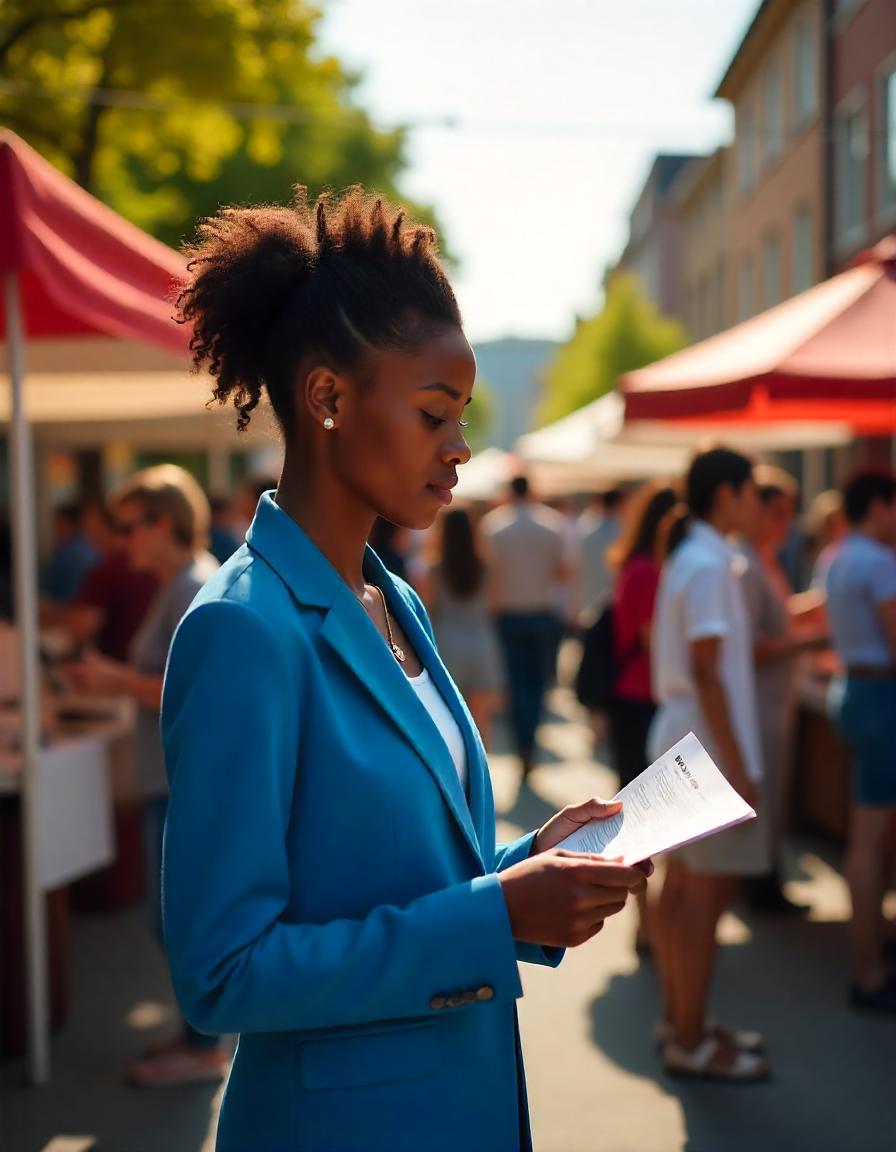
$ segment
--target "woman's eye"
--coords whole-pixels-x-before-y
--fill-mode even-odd
[[[427,412],[423,411],[422,414],[427,423],[434,427],[438,427],[446,422],[442,419],[437,417]]]
[[[458,423],[461,428],[466,428],[469,426],[469,422],[464,420],[460,420]]]

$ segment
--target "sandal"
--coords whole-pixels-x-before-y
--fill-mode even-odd
[[[663,1046],[663,1068],[668,1075],[687,1078],[738,1083],[760,1082],[769,1079],[771,1069],[764,1057],[735,1048],[712,1035],[704,1038],[695,1049],[690,1050],[672,1041],[667,1041]],[[734,1053],[734,1059],[724,1059],[725,1053]]]
[[[704,1026],[704,1035],[716,1039],[747,1053],[760,1054],[766,1050],[765,1037],[757,1031],[729,1029],[713,1017],[708,1017]],[[655,1040],[657,1047],[662,1047],[665,1043],[674,1041],[674,1033],[671,1023],[666,1020],[659,1020],[655,1028]]]

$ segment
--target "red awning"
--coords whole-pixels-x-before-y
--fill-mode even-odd
[[[172,289],[186,278],[185,260],[109,209],[48,163],[12,132],[0,130],[0,273],[15,270],[19,276],[26,339],[93,334],[134,340],[177,353],[186,353],[190,330],[173,322]],[[0,337],[5,338],[5,320],[0,314]]]
[[[717,421],[721,426],[741,421],[757,422],[787,420],[836,421],[850,424],[858,435],[887,435],[896,431],[896,238],[885,239],[852,268],[758,316],[647,367],[624,375],[619,382],[626,399],[626,420]]]

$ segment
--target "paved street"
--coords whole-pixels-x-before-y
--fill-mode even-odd
[[[813,906],[809,921],[729,917],[725,919],[717,1011],[724,1020],[762,1029],[768,1036],[777,1076],[768,1086],[733,1087],[684,1084],[661,1077],[650,1039],[659,1001],[651,963],[638,964],[632,948],[633,922],[626,911],[593,942],[569,955],[558,972],[527,968],[521,1012],[536,1149],[549,1152],[892,1152],[896,1139],[892,1101],[896,1021],[859,1018],[845,1008],[845,890],[826,847],[801,842],[792,855],[792,894]],[[73,1009],[69,1023],[54,1043],[55,1082],[46,1090],[23,1089],[21,1065],[6,1066],[0,1136],[3,1152],[180,1152],[208,1152],[214,1127],[215,1090],[202,1088],[142,1094],[123,1085],[121,1070],[147,1040],[166,1031],[172,1021],[163,964],[144,927],[141,908],[113,917],[77,917],[73,923]],[[552,719],[542,731],[545,759],[532,775],[531,788],[520,791],[512,758],[496,754],[493,769],[502,829],[509,834],[542,822],[556,807],[591,794],[612,794],[612,774],[588,761],[588,738],[566,693],[554,694]],[[49,1142],[63,1136],[84,1138],[84,1142]]]

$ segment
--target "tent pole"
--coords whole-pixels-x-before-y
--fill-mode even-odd
[[[38,814],[38,767],[40,732],[38,645],[37,576],[31,430],[24,412],[24,337],[16,272],[6,272],[4,285],[6,322],[12,396],[10,432],[10,486],[13,528],[15,606],[20,648],[21,690],[21,795],[20,806],[22,827],[25,939],[25,968],[28,1015],[28,1073],[33,1084],[45,1084],[50,1078],[50,1061],[45,902],[41,883]]]

